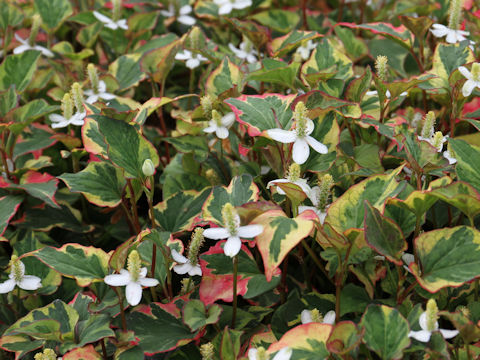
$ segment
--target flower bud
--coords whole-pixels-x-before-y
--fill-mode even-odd
[[[150,177],[148,176],[153,176],[155,172],[155,168],[154,164],[151,159],[146,159],[143,163],[142,167],[142,171],[145,176]]]
[[[301,172],[300,165],[296,163],[292,163],[289,168],[287,174],[286,178],[291,182],[295,182],[299,180],[300,178]]]
[[[421,135],[422,138],[429,139],[433,136],[434,132],[434,128],[436,119],[435,114],[433,111],[429,111],[426,115],[424,119],[424,122],[422,130]]]
[[[429,299],[426,306],[427,330],[430,331],[435,331],[437,326],[438,314],[438,308],[435,300],[433,299]]]
[[[206,170],[205,175],[206,179],[209,181],[212,186],[221,184],[221,180],[216,171],[215,170],[210,168]]]
[[[449,21],[448,28],[453,30],[457,30],[459,27],[461,19],[461,14],[463,6],[463,0],[452,0],[450,1],[449,12]]]
[[[61,107],[64,119],[70,119],[73,115],[73,110],[74,106],[70,93],[65,93],[63,98],[62,101]]]
[[[195,284],[189,277],[181,280],[181,286],[180,295],[184,295],[189,293],[190,292],[194,289]]]
[[[78,82],[76,82],[72,85],[71,90],[72,97],[77,111],[77,112],[82,113],[84,112],[83,101],[83,92],[81,86]]]
[[[141,259],[139,254],[137,250],[132,250],[134,251],[131,251],[128,257],[128,262],[127,269],[130,274],[131,280],[134,282],[138,281],[139,277],[140,277],[141,265]]]
[[[193,266],[197,265],[198,261],[198,254],[200,249],[203,244],[204,240],[204,236],[203,235],[204,229],[200,227],[197,227],[194,231],[192,235],[188,251],[188,258]]]
[[[202,360],[213,360],[215,354],[214,349],[214,345],[210,342],[207,343],[200,346],[200,351],[202,358]]]
[[[388,60],[387,56],[380,55],[376,57],[375,64],[376,71],[378,78],[382,81],[386,81],[387,77],[387,70],[388,72],[387,64]]]
[[[88,77],[92,87],[92,90],[95,92],[93,93],[98,93],[99,85],[99,79],[98,77],[97,70],[94,64],[90,63],[87,67],[87,71]]]
[[[234,206],[230,203],[226,203],[223,207],[221,212],[224,225],[232,236],[236,235],[240,226],[240,219],[236,211]]]
[[[28,42],[30,46],[34,46],[35,44],[35,40],[37,36],[42,22],[41,17],[39,14],[34,14],[32,17],[32,24],[30,33],[29,37]]]

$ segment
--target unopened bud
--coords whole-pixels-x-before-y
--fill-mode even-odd
[[[155,168],[154,164],[151,159],[146,159],[143,163],[142,167],[142,171],[145,176],[150,177],[148,176],[153,176],[155,172]]]
[[[380,55],[376,57],[375,64],[376,71],[378,78],[382,81],[386,81],[387,77],[387,70],[388,72],[387,64],[388,60],[387,56]]]
[[[463,0],[452,0],[450,1],[449,12],[449,21],[448,28],[453,30],[457,30],[459,27],[461,20],[461,14],[463,6]]]
[[[221,180],[216,171],[215,170],[210,168],[206,170],[205,175],[206,179],[212,184],[212,186],[216,185],[221,184]]]
[[[69,119],[72,118],[73,114],[73,110],[74,106],[70,93],[65,93],[63,98],[62,101],[61,107],[63,116],[65,119]]]
[[[193,281],[192,281],[190,277],[186,277],[188,278],[183,278],[181,281],[181,286],[180,295],[184,295],[187,294],[193,290],[195,285]]]
[[[426,115],[424,121],[422,130],[421,135],[422,138],[429,139],[433,136],[434,132],[434,128],[436,119],[435,114],[433,111],[429,111]]]

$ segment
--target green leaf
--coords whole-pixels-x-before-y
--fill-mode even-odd
[[[344,117],[355,118],[360,118],[362,115],[361,109],[359,105],[355,103],[345,101],[318,90],[314,90],[298,97],[294,102],[303,101],[306,107],[309,111],[309,115],[312,119],[316,117],[324,115],[331,111],[333,111]]]
[[[35,10],[41,15],[43,23],[48,26],[50,30],[56,29],[67,17],[71,15],[73,11],[69,0],[35,0]]]
[[[221,340],[220,347],[219,351],[221,360],[237,360],[240,352],[241,342],[241,338],[242,332],[237,330],[230,329],[226,326],[221,336]]]
[[[203,302],[195,299],[190,301],[184,306],[183,311],[183,320],[189,327],[192,331],[196,331],[205,326],[211,324],[215,324],[219,320],[222,309],[219,305],[213,304],[209,307],[207,311]]]
[[[420,267],[415,263],[410,264],[410,268],[420,285],[429,292],[434,293],[445,287],[457,287],[479,276],[480,272],[480,232],[470,227],[462,226],[451,228],[446,228],[427,232],[420,235],[415,241],[415,248]]]
[[[447,186],[438,188],[432,191],[432,195],[461,210],[469,218],[473,220],[480,212],[480,195],[470,184],[462,182],[456,182]]]
[[[18,98],[14,87],[12,86],[7,90],[0,93],[0,116],[3,117],[10,111],[18,106]]]
[[[2,210],[0,213],[0,235],[3,235],[7,227],[10,220],[14,215],[18,209],[20,205],[23,200],[24,199],[20,196],[7,195],[0,198],[0,207]]]
[[[272,52],[273,57],[280,57],[284,56],[297,47],[308,41],[322,36],[316,32],[312,31],[306,31],[294,30],[289,33],[281,37],[276,38],[271,41],[269,45]]]
[[[402,265],[401,256],[408,246],[405,240],[401,230],[395,222],[388,218],[383,216],[377,209],[371,206],[369,202],[365,199],[365,228],[365,240],[373,249],[391,261],[398,265]]]
[[[42,347],[46,340],[32,340],[29,336],[23,335],[10,335],[12,336],[3,335],[0,339],[0,347],[6,351],[15,352],[17,358],[22,358],[25,354],[41,347]]]
[[[52,268],[67,277],[74,278],[79,286],[85,287],[96,281],[103,281],[103,279],[108,273],[108,263],[109,257],[107,253],[100,249],[92,247],[86,247],[75,243],[63,245],[61,248],[45,247],[34,252],[33,255],[35,256],[48,266]]]
[[[363,75],[351,81],[346,90],[346,100],[359,103],[361,102],[366,92],[369,90],[372,79],[372,73],[370,67],[366,67]],[[339,27],[334,28],[339,30]]]
[[[137,53],[135,54],[131,54],[123,55],[116,59],[113,63],[109,65],[109,72],[114,76],[117,81],[119,86],[119,90],[123,90],[131,87],[136,85],[145,78],[145,74],[141,71],[140,62],[141,54]]]
[[[262,134],[262,132],[269,129],[278,128],[289,130],[293,124],[291,104],[296,95],[263,94],[265,95],[243,95],[237,98],[230,98],[225,101],[236,115],[238,121],[242,124],[246,125],[250,136],[257,136]]]
[[[84,169],[78,173],[70,174],[64,174],[58,177],[63,180],[72,192],[80,192],[86,197],[88,201],[98,206],[103,206],[114,207],[120,204],[123,192],[126,182],[122,175],[122,171],[107,162],[92,162]]]
[[[466,182],[474,187],[478,191],[480,191],[480,163],[476,161],[472,161],[472,159],[477,159],[480,155],[480,148],[469,144],[462,140],[453,139],[449,139],[449,144],[452,148],[455,154],[457,160],[456,169],[457,174],[459,179]]]
[[[289,65],[285,62],[280,60],[272,59],[267,58],[267,59],[262,60],[262,68],[258,70],[251,72],[248,76],[248,80],[278,84],[288,88],[294,88],[294,84],[297,78],[297,74],[300,64],[296,62],[291,62]]]
[[[402,316],[398,310],[384,305],[370,305],[362,318],[361,325],[365,330],[363,341],[367,346],[378,354],[381,359],[401,359],[403,355],[403,350],[410,345],[410,340],[408,336],[409,330],[409,326],[407,320]]]
[[[148,311],[134,311],[127,315],[127,323],[128,329],[133,330],[143,351],[151,355],[162,352],[166,352],[191,342],[197,333],[192,333],[188,327],[182,323],[182,321],[166,311],[157,303],[153,303],[147,307]]]
[[[76,326],[76,333],[78,337],[78,342],[76,346],[81,347],[87,344],[96,342],[101,339],[108,337],[112,337],[116,335],[110,327],[110,316],[103,314],[92,314],[85,320],[79,321]]]
[[[449,88],[449,77],[459,67],[471,62],[476,61],[472,51],[468,46],[468,43],[460,44],[439,43],[435,49],[433,56],[433,66],[430,72],[438,77],[429,81],[431,85],[441,88]]]
[[[7,27],[15,27],[23,20],[23,16],[19,8],[13,3],[9,1],[2,0],[0,3],[0,28],[2,28],[5,34]]]
[[[386,23],[378,22],[374,23],[362,24],[358,25],[354,23],[347,23],[344,22],[336,24],[338,25],[345,26],[350,28],[366,30],[370,31],[374,34],[378,34],[395,41],[398,44],[408,49],[412,46],[413,42],[413,37],[411,32],[403,25],[396,27],[390,23]]]
[[[218,67],[210,74],[206,81],[205,88],[206,93],[213,98],[216,98],[230,90],[233,90],[226,95],[228,96],[238,96],[242,92],[244,84],[243,81],[244,75],[238,66],[233,63],[226,57],[225,57]]]
[[[185,230],[189,230],[194,226],[195,220],[201,213],[203,205],[210,193],[210,189],[207,189],[200,193],[193,191],[186,191],[175,194],[155,206],[154,211],[155,219],[163,230],[173,233],[179,232]]]
[[[269,9],[269,10],[260,12],[253,15],[249,17],[261,24],[281,33],[286,33],[293,30],[300,20],[300,16],[295,12],[285,10],[275,9]]]
[[[7,90],[11,85],[15,86],[17,91],[21,93],[25,89],[32,79],[32,78],[37,66],[37,62],[41,53],[38,51],[27,51],[20,54],[7,56],[3,63],[0,66],[0,91]]]
[[[183,40],[179,39],[171,40],[170,38],[167,40],[172,41],[161,47],[155,48],[145,53],[141,61],[141,70],[146,73],[150,75],[156,83],[161,83],[163,78],[167,76],[175,61],[175,56],[179,49],[181,48]]]

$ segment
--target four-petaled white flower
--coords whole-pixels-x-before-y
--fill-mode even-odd
[[[302,164],[306,162],[310,153],[310,146],[316,151],[321,154],[328,154],[328,148],[323,144],[311,136],[310,135],[314,129],[314,124],[311,119],[307,119],[305,128],[298,126],[293,130],[289,131],[277,128],[267,130],[268,136],[274,140],[284,143],[293,143],[292,156],[294,162],[298,164]]]
[[[457,330],[439,329],[439,325],[437,321],[435,321],[433,329],[429,329],[427,323],[427,310],[421,314],[419,319],[419,323],[421,330],[417,331],[410,331],[408,336],[413,338],[421,342],[429,342],[432,332],[436,331],[440,331],[440,332],[445,339],[449,339],[454,337],[460,332]]]
[[[252,5],[252,0],[214,0],[214,3],[219,7],[219,11],[218,14],[221,15],[225,15],[230,13],[234,9],[243,9],[248,7]]]
[[[121,19],[117,21],[114,21],[110,18],[96,11],[93,11],[93,15],[101,22],[103,23],[105,27],[107,27],[113,30],[115,30],[119,28],[126,30],[128,30],[127,20],[125,19]]]
[[[247,60],[248,63],[253,63],[257,62],[257,58],[258,54],[256,50],[252,46],[251,42],[247,41],[244,41],[240,43],[239,48],[236,48],[233,44],[229,43],[229,47],[231,51],[235,54],[235,56],[243,60]]]
[[[248,352],[248,360],[258,360],[263,359],[268,360],[268,357],[266,353],[264,348],[260,348],[258,349],[254,348],[250,348]],[[280,349],[273,358],[272,360],[288,360],[291,358],[292,354],[292,349],[288,347],[283,347],[285,348]],[[261,353],[263,354],[258,354]]]
[[[335,322],[336,315],[335,311],[331,310],[326,313],[323,317],[319,316],[320,314],[317,309],[309,310],[305,309],[301,312],[301,316],[300,314],[302,324],[306,324],[314,322],[320,322],[320,323],[333,325]]]
[[[470,96],[472,92],[475,88],[480,88],[480,63],[473,63],[471,73],[465,66],[460,66],[458,69],[461,73],[467,80],[464,84],[462,88],[462,93],[464,97]]]
[[[54,56],[53,52],[46,48],[42,46],[38,45],[31,45],[28,40],[26,40],[15,34],[15,38],[22,44],[14,49],[13,52],[15,54],[20,54],[28,50],[34,50],[39,51],[45,56],[49,57],[53,57]]]
[[[24,290],[36,290],[42,287],[41,280],[39,277],[32,275],[25,275],[25,267],[22,261],[18,260],[18,259],[14,254],[11,261],[11,269],[8,280],[0,284],[0,294],[8,293],[12,291],[16,286]]]
[[[308,196],[311,190],[311,189],[307,182],[307,179],[300,178],[301,172],[300,166],[296,162],[290,165],[287,173],[286,178],[273,180],[266,185],[268,190],[272,185],[275,186],[279,183],[291,183],[296,185],[300,187],[304,193]],[[276,188],[277,193],[282,194],[280,195],[285,195],[285,192],[278,185]]]
[[[200,54],[192,54],[192,52],[188,50],[183,50],[183,51],[176,54],[175,59],[178,60],[186,60],[186,66],[191,69],[193,69],[199,66],[201,62],[201,61],[205,61],[208,59],[206,58]]]
[[[225,139],[228,138],[229,134],[228,128],[234,123],[235,119],[235,115],[232,111],[228,113],[222,117],[214,109],[212,112],[212,118],[209,122],[209,126],[202,130],[207,133],[211,133],[215,132],[216,136],[221,139]]]
[[[310,56],[311,51],[316,48],[317,44],[312,41],[313,40],[308,40],[308,41],[304,43],[296,49],[296,54],[297,52],[300,56],[302,60],[307,60]]]
[[[245,226],[240,226],[240,218],[231,204],[227,203],[222,210],[223,221],[226,227],[224,228],[221,227],[205,229],[203,233],[204,237],[216,240],[227,239],[227,240],[224,246],[224,251],[225,255],[232,257],[236,256],[239,252],[241,248],[241,238],[253,238],[259,235],[263,232],[263,226],[258,224],[247,225]]]
[[[91,104],[93,104],[98,101],[99,98],[106,100],[111,100],[117,97],[113,94],[107,92],[106,89],[106,83],[102,80],[101,79],[98,83],[98,91],[96,92],[92,89],[85,90],[84,93],[87,96],[86,103]]]
[[[433,24],[432,27],[434,29],[430,29],[430,31],[435,37],[439,38],[445,36],[446,36],[446,41],[449,43],[454,44],[461,41],[466,40],[466,35],[467,37],[470,33],[467,31],[450,29],[450,28],[444,25],[440,24]]]
[[[84,120],[86,115],[86,112],[81,113],[77,112],[68,119],[66,119],[63,115],[57,114],[53,114],[49,115],[49,118],[52,123],[51,126],[53,128],[61,128],[66,127],[69,125],[81,126],[84,124]]]
[[[327,212],[329,205],[326,205],[324,210],[322,211],[319,207],[320,203],[319,199],[320,199],[321,190],[319,186],[315,186],[312,188],[306,193],[311,202],[312,202],[313,206],[299,206],[298,210],[299,214],[305,211],[309,210],[313,210],[318,217],[321,225],[322,224],[323,226],[327,213]]]
[[[194,25],[196,21],[197,20],[193,17],[189,15],[192,11],[193,10],[191,6],[189,5],[183,5],[179,10],[179,16],[176,18],[178,22],[183,24],[186,25]],[[169,10],[161,10],[160,13],[167,18],[174,17],[176,13],[175,12],[175,6],[171,3],[170,2],[168,9]]]
[[[125,292],[127,301],[131,306],[135,306],[140,303],[142,296],[142,286],[151,287],[158,285],[159,281],[153,278],[147,278],[147,267],[141,267],[141,261],[137,251],[133,249],[128,258],[128,270],[122,269],[120,270],[120,274],[115,274],[107,275],[104,279],[105,283],[112,286],[126,286]]]
[[[173,267],[174,271],[178,274],[182,275],[187,273],[191,276],[197,275],[201,276],[202,275],[202,271],[200,265],[197,263],[196,265],[192,265],[191,261],[184,256],[179,253],[174,249],[172,249],[171,252],[172,257],[178,264]]]

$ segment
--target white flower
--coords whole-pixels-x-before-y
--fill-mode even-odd
[[[106,85],[104,81],[100,80],[98,83],[98,92],[96,92],[92,89],[85,90],[84,93],[87,96],[86,103],[91,104],[93,104],[98,101],[99,98],[106,100],[111,100],[117,97],[113,94],[107,92],[106,89]]]
[[[15,54],[20,54],[28,50],[34,50],[39,51],[45,56],[49,57],[53,57],[54,56],[53,52],[42,46],[38,45],[30,45],[30,43],[26,40],[22,39],[21,37],[16,34],[15,33],[15,38],[22,44],[14,49],[13,52]]]
[[[203,233],[204,237],[216,240],[227,239],[227,241],[224,246],[224,252],[226,256],[233,257],[237,255],[241,248],[241,238],[254,238],[263,232],[263,226],[258,224],[244,226],[240,226],[240,218],[231,204],[227,203],[222,210],[223,223],[227,226],[224,228],[221,227],[205,229]]]
[[[302,164],[306,162],[309,156],[310,152],[309,146],[319,153],[324,154],[328,153],[328,148],[317,140],[310,136],[314,129],[314,124],[311,119],[307,119],[306,126],[303,130],[302,127],[297,124],[297,128],[295,130],[289,131],[277,128],[267,130],[268,136],[274,140],[284,143],[293,143],[292,157],[294,162],[298,164]]]
[[[335,322],[336,315],[335,311],[331,310],[327,312],[323,318],[321,317],[319,312],[317,309],[309,310],[306,309],[301,312],[301,320],[302,324],[306,324],[314,322],[320,322],[320,323],[333,325]],[[322,320],[320,321],[317,320]]]
[[[439,38],[445,36],[446,34],[446,41],[449,43],[454,44],[461,41],[466,40],[466,35],[467,37],[470,33],[466,31],[461,30],[457,30],[451,29],[444,25],[440,24],[433,24],[431,29],[430,30],[434,36]]]
[[[264,348],[255,349],[257,348],[250,348],[248,352],[248,360],[258,360],[263,359],[268,360],[268,357],[265,352]],[[272,360],[289,360],[291,357],[292,353],[292,349],[288,347],[283,347],[285,348],[280,349],[273,358]],[[258,354],[261,353],[263,354]]]
[[[179,10],[179,16],[177,17],[177,21],[185,25],[194,25],[196,21],[194,17],[187,15],[191,13],[193,9],[190,5],[184,5],[186,6],[182,6]],[[175,15],[175,9],[174,5],[170,2],[168,9],[169,10],[161,10],[160,13],[164,16],[168,18],[176,16]]]
[[[212,112],[212,118],[209,122],[209,126],[202,130],[207,133],[211,133],[215,132],[216,136],[221,139],[225,139],[228,138],[229,134],[228,128],[234,123],[235,119],[235,115],[232,111],[228,113],[222,117],[214,109]],[[217,114],[219,115],[214,115],[214,110]]]
[[[219,8],[219,15],[225,15],[230,13],[234,9],[243,9],[248,7],[252,5],[252,0],[214,0],[214,2]]]
[[[448,160],[450,165],[452,165],[456,163],[457,161],[457,159],[451,155],[449,150],[447,150],[443,152],[443,157],[447,159]]]
[[[303,44],[296,49],[296,53],[297,53],[301,56],[302,60],[307,60],[310,56],[311,51],[316,48],[316,44],[311,40],[309,40]]]
[[[437,320],[435,323],[434,328],[429,330],[427,324],[427,311],[424,311],[420,316],[419,320],[419,324],[422,330],[416,331],[410,331],[408,336],[413,338],[421,342],[429,342],[432,332],[436,331],[440,331],[440,332],[445,339],[449,339],[455,337],[459,332],[458,330],[454,330],[440,329]]]
[[[119,28],[126,30],[128,30],[127,20],[125,19],[121,19],[117,21],[114,21],[108,17],[96,11],[93,11],[93,15],[101,22],[105,25],[104,26],[109,28],[113,30],[115,30]]]
[[[197,263],[196,265],[192,265],[190,260],[176,251],[177,250],[173,249],[171,251],[172,258],[173,256],[174,261],[178,263],[178,265],[175,265],[173,269],[178,274],[182,275],[187,273],[191,276],[197,275],[201,276],[202,275],[202,271],[200,265]]]
[[[233,44],[229,43],[229,47],[231,51],[235,54],[235,56],[243,60],[247,60],[248,63],[253,63],[257,62],[257,58],[258,54],[256,50],[252,46],[251,42],[247,41],[244,41],[240,43],[239,48],[236,48]]]
[[[51,124],[52,128],[61,128],[66,127],[69,125],[81,126],[84,124],[84,120],[86,115],[86,112],[81,113],[77,112],[73,116],[68,119],[67,119],[63,116],[59,114],[53,114],[49,115],[49,119],[53,123]]]
[[[370,96],[378,96],[378,92],[377,90],[373,90],[371,91],[367,91],[365,94],[365,95]],[[391,98],[391,94],[389,90],[386,90],[386,91],[385,95],[387,99],[389,99]],[[408,95],[408,92],[404,91],[398,96],[404,96]]]
[[[291,180],[288,175],[287,178],[273,180],[269,182],[268,181],[267,188],[268,190],[272,185],[274,186],[278,184],[279,183],[291,183],[296,185],[300,187],[304,193],[308,195],[311,189],[307,182],[307,179],[300,178],[296,180]],[[280,195],[285,195],[285,192],[279,187],[276,188],[277,193],[282,194]]]
[[[176,54],[175,59],[178,60],[186,60],[186,66],[191,69],[193,69],[199,66],[201,61],[205,61],[208,59],[201,55],[202,54],[197,54],[193,55],[191,51],[187,50],[183,50],[183,52],[180,52]]]
[[[120,274],[107,275],[104,279],[105,283],[112,286],[126,286],[126,290],[125,290],[127,302],[132,306],[136,306],[140,303],[142,296],[142,286],[151,287],[158,285],[159,281],[153,278],[147,278],[147,267],[141,267],[141,261],[137,251],[133,249],[128,258],[128,270],[122,269],[120,270]]]
[[[480,88],[480,63],[472,63],[472,73],[464,66],[460,66],[458,69],[461,73],[467,80],[464,84],[462,88],[462,93],[464,97],[470,96],[474,88]]]
[[[313,205],[314,206],[299,206],[298,210],[299,214],[305,211],[309,210],[313,210],[316,214],[318,217],[321,224],[323,225],[327,214],[327,210],[329,206],[329,205],[325,206],[324,210],[319,209],[320,202],[321,188],[318,186],[314,186],[314,187],[310,189],[310,191],[306,193]]]
[[[0,284],[0,294],[9,293],[14,289],[16,285],[20,288],[26,290],[36,290],[42,287],[41,280],[39,277],[32,275],[25,275],[25,267],[23,263],[14,255],[11,261],[11,269],[8,280]]]

